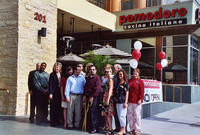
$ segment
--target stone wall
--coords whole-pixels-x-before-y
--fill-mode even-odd
[[[16,106],[17,85],[17,47],[18,37],[17,28],[18,24],[17,20],[18,16],[17,11],[18,13],[18,4],[17,0],[2,0],[0,6],[0,114],[15,114]]]
[[[57,49],[56,51],[57,29],[57,4],[56,0],[20,0],[18,4],[19,4],[19,12],[18,10],[19,17],[18,19],[19,23],[18,28],[19,33],[18,40],[19,38],[18,45],[18,54],[17,67],[18,71],[17,86],[17,98],[16,115],[22,115],[26,114],[28,102],[28,95],[27,97],[28,88],[27,83],[29,71],[34,70],[35,68],[35,64],[38,62],[43,62],[43,61],[47,63],[47,68],[46,70],[49,74],[52,70],[53,65],[56,61],[56,55]],[[33,15],[37,12],[43,16],[46,16],[46,23],[40,22],[39,20],[35,20],[33,19],[37,16]],[[43,27],[47,28],[47,32],[45,37],[38,38],[38,31]]]

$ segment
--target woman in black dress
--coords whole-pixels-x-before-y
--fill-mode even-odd
[[[61,101],[60,85],[61,83],[61,72],[62,64],[58,62],[57,62],[54,64],[53,71],[50,75],[49,82],[49,92],[50,96],[49,94],[50,102],[50,125],[54,127],[58,125],[62,120],[62,116]]]

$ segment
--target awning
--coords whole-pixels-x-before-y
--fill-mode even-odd
[[[86,27],[87,26],[84,26],[88,24],[88,28],[89,28],[91,32],[91,26],[92,24],[96,24],[94,27],[102,28],[103,29],[115,31],[116,15],[113,14],[85,0],[57,0],[57,8],[69,14],[66,16],[68,16],[72,15],[73,19],[75,17],[81,18],[83,23],[79,23],[79,25],[84,24],[82,27]],[[87,31],[80,31],[83,32],[89,32]],[[78,21],[80,22],[80,20]],[[76,22],[75,24],[77,24]],[[80,25],[79,27],[81,27]]]

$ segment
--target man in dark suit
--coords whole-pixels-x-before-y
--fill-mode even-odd
[[[33,84],[33,77],[35,72],[39,70],[40,70],[40,65],[42,64],[38,63],[36,65],[36,70],[34,70],[29,72],[28,81],[28,87],[30,95],[30,116],[29,118],[30,122],[34,122],[35,111],[36,105],[36,92],[35,88]]]

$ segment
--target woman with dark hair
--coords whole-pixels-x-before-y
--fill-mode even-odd
[[[60,87],[61,81],[61,72],[62,64],[58,62],[56,62],[53,67],[53,71],[50,75],[49,82],[49,90],[50,96],[49,94],[50,102],[50,125],[54,127],[55,126],[56,126],[61,122],[62,118],[61,115],[62,117],[61,99]]]
[[[144,97],[144,85],[143,81],[139,78],[140,70],[138,69],[134,69],[133,73],[133,77],[129,80],[129,90],[128,107],[127,116],[129,124],[129,125],[131,132],[129,133],[136,135],[140,135],[141,129],[141,116],[142,104]]]
[[[129,91],[127,79],[127,75],[125,71],[122,69],[117,72],[116,76],[118,80],[118,82],[116,90],[114,91],[115,95],[114,97],[116,104],[117,114],[120,124],[120,131],[115,135],[121,135],[126,134],[126,123],[127,107]]]
[[[65,94],[65,89],[67,78],[73,74],[73,69],[70,65],[66,70],[66,72],[65,76],[62,77],[61,82],[61,89],[60,90],[61,94],[61,98],[62,102],[61,101],[61,106],[63,109],[64,123],[64,128],[67,128],[67,103],[66,98],[64,92]]]

